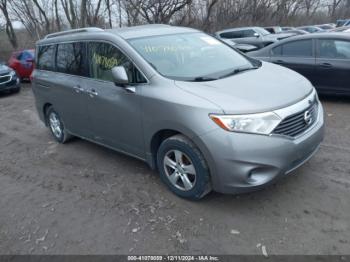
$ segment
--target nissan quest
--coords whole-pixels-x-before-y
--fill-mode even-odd
[[[308,160],[314,155],[323,139],[324,133],[323,109],[313,86],[307,79],[295,72],[283,67],[248,57],[221,41],[203,32],[189,28],[164,25],[146,25],[119,29],[84,28],[50,34],[36,43],[35,66],[32,85],[38,113],[41,120],[47,125],[56,141],[63,144],[73,137],[79,137],[147,162],[152,169],[156,169],[165,185],[178,196],[194,200],[201,198],[211,191],[236,194],[253,191],[264,188],[289,174]]]

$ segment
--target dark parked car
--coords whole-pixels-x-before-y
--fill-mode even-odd
[[[264,27],[264,29],[273,34],[278,34],[283,32],[282,28],[279,26],[273,26],[269,27]]]
[[[263,49],[249,53],[248,54],[253,57],[285,66],[298,72],[308,78],[320,93],[342,94],[346,94],[350,95],[350,35],[342,33],[321,33],[319,34],[310,34],[287,39],[275,44],[269,46]]]
[[[259,27],[245,27],[239,28],[229,29],[217,32],[216,31],[216,36],[222,39],[229,39],[233,40],[238,44],[247,44],[256,46],[260,48],[264,47],[278,41],[296,35],[294,34],[285,33],[277,34],[272,34],[263,28]]]
[[[297,29],[303,30],[308,32],[311,33],[316,33],[325,32],[325,30],[319,27],[315,26],[302,26],[297,28]]]
[[[20,81],[15,71],[7,66],[1,62],[0,63],[0,91],[1,93],[6,92],[19,92],[20,90]]]

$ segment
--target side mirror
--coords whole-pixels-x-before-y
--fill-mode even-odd
[[[254,37],[258,37],[257,38],[261,36],[257,33],[254,33]]]
[[[127,85],[129,82],[128,76],[126,71],[124,67],[122,66],[117,66],[112,68],[112,74],[114,82],[118,85],[123,86]]]

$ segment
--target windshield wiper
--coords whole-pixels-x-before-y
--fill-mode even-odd
[[[246,71],[257,69],[260,67],[258,66],[253,66],[255,67],[239,68],[235,69],[229,73],[224,75],[220,77],[221,78],[219,79],[224,78],[240,73]]]
[[[215,78],[209,77],[201,76],[199,77],[195,77],[195,78],[190,80],[190,81],[197,82],[213,81],[218,79],[219,78]]]

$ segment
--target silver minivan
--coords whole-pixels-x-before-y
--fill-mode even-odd
[[[36,67],[33,73],[33,90],[39,115],[59,143],[64,143],[74,136],[88,140],[140,159],[148,163],[151,168],[158,170],[161,178],[171,191],[184,198],[199,199],[212,190],[224,193],[239,193],[253,191],[264,187],[287,175],[308,160],[317,150],[323,138],[324,132],[323,109],[314,88],[308,80],[291,70],[247,57],[221,41],[198,30],[164,25],[148,25],[127,28],[106,30],[95,28],[86,28],[51,34],[38,42],[36,48]]]

